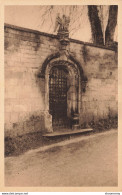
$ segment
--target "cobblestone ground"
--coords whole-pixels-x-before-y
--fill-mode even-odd
[[[118,172],[117,165],[117,130],[112,130],[101,134],[97,134],[93,137],[91,136],[86,140],[59,147],[55,147],[44,152],[37,151],[30,153],[26,153],[20,156],[16,157],[9,157],[5,159],[5,185],[8,186],[63,186],[117,186],[117,176],[118,178],[117,170]]]

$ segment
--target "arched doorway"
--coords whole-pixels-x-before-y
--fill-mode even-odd
[[[52,116],[52,122],[53,128],[54,130],[59,129],[64,129],[69,127],[69,122],[67,114],[67,100],[68,82],[68,73],[67,69],[63,66],[55,66],[50,70],[49,81],[49,112]]]
[[[69,56],[69,60],[65,60],[61,58],[54,56],[54,59],[52,59],[52,55],[47,59],[46,59],[42,66],[41,71],[39,71],[38,77],[40,77],[44,79],[45,85],[45,97],[44,95],[45,100],[44,109],[45,129],[49,132],[53,132],[53,130],[59,129],[63,130],[63,129],[67,130],[67,128],[72,127],[72,117],[75,113],[76,114],[80,115],[81,111],[82,93],[84,91],[85,87],[84,83],[86,83],[86,78],[84,74],[84,72],[80,63],[71,56]]]
[[[80,95],[79,97],[80,89],[80,81],[79,72],[76,66],[70,62],[61,60],[58,61],[55,61],[49,64],[47,71],[47,76],[48,74],[47,81],[47,88],[46,88],[48,96],[46,96],[46,100],[47,104],[46,105],[49,111],[49,113],[52,117],[52,124],[53,130],[64,130],[68,129],[72,127],[72,119],[73,113],[79,113],[80,107]]]

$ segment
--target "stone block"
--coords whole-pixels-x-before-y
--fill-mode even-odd
[[[29,112],[25,113],[27,112],[19,112],[18,115],[18,122],[21,122],[27,120],[30,114]]]
[[[40,131],[44,131],[45,129],[44,119],[44,115],[42,116],[41,116],[37,119],[39,120],[34,121],[34,128],[36,132]]]
[[[11,123],[17,123],[18,121],[19,113],[17,112],[12,111],[11,114]]]
[[[53,132],[52,123],[52,115],[48,113],[50,112],[46,111],[45,111],[44,115],[45,121],[45,128],[47,132]]]
[[[14,86],[10,86],[9,90],[7,87],[5,90],[5,97],[10,98],[16,98],[16,88]]]
[[[6,111],[4,115],[4,118],[6,125],[10,123],[11,121],[11,109],[10,111]]]
[[[13,112],[30,112],[31,110],[31,105],[29,105],[28,103],[26,104],[20,105],[22,104],[16,105],[18,104],[14,105],[13,106]]]
[[[6,104],[5,102],[4,109],[5,113],[9,113],[13,111],[13,104],[12,106],[11,102],[10,102]]]
[[[34,132],[34,124],[33,120],[27,120],[23,122],[23,129],[24,133]]]

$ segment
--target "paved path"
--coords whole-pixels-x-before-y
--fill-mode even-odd
[[[18,157],[9,157],[5,159],[5,185],[10,186],[44,186],[89,186],[117,186],[117,130],[113,130],[100,134],[92,135],[81,141],[75,143],[71,143],[67,145],[54,147],[45,151],[37,150],[30,152],[24,154]]]

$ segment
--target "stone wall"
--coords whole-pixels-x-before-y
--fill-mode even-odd
[[[6,135],[19,135],[31,132],[40,131],[44,131],[45,129],[44,114],[45,116],[45,79],[43,78],[38,79],[37,74],[43,63],[48,56],[52,54],[57,53],[60,49],[60,45],[57,36],[39,32],[37,31],[26,29],[5,24],[5,29],[5,129]],[[87,77],[88,81],[86,87],[85,92],[81,94],[80,119],[80,124],[93,120],[97,120],[101,118],[106,118],[109,114],[113,115],[117,115],[117,53],[114,51],[109,49],[96,47],[93,45],[70,39],[70,45],[68,46],[68,50],[80,63],[84,72]]]
[[[86,91],[82,96],[82,108],[81,115],[80,119],[87,122],[93,120],[98,120],[101,118],[105,119],[109,116],[117,116],[117,101],[118,85],[117,80],[118,76],[117,67],[117,55],[114,51],[97,48],[97,49],[92,47],[86,46],[86,54],[87,52],[86,63],[84,69],[87,75],[88,80],[87,84]]]

